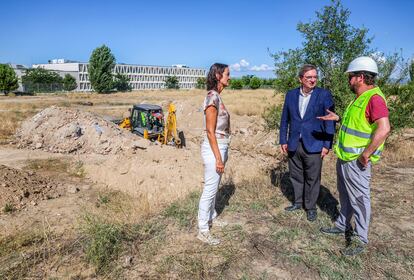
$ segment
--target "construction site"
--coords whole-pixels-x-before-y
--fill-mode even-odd
[[[225,227],[212,229],[224,242],[214,248],[196,240],[198,202],[203,186],[203,165],[199,148],[203,140],[203,90],[159,90],[109,94],[72,93],[68,94],[8,97],[0,95],[0,210],[0,279],[414,279],[414,190],[414,130],[406,129],[394,132],[387,141],[382,161],[374,166],[371,190],[372,204],[372,221],[370,229],[370,245],[367,253],[353,258],[345,258],[338,253],[345,241],[338,237],[326,237],[319,232],[320,226],[329,226],[338,214],[339,206],[335,168],[336,155],[331,151],[323,163],[321,192],[318,199],[319,218],[315,223],[307,222],[304,212],[286,213],[283,209],[293,201],[293,191],[288,179],[286,158],[279,152],[279,131],[267,129],[263,115],[269,105],[282,104],[284,96],[271,89],[255,90],[225,90],[221,96],[231,115],[231,140],[229,156],[217,198],[216,211],[230,224]]]

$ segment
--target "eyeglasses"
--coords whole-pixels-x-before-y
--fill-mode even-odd
[[[304,79],[309,80],[315,79],[316,81],[318,78],[318,76],[304,76]]]

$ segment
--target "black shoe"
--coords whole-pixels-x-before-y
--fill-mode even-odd
[[[285,211],[290,212],[298,210],[300,210],[302,207],[298,205],[294,204],[290,206],[285,208]]]
[[[356,238],[355,237],[345,249],[341,250],[342,255],[347,256],[354,256],[363,253],[365,250],[367,245],[358,239]]]
[[[336,227],[328,228],[320,228],[320,230],[322,233],[335,235],[344,234],[345,234],[345,231],[342,230],[335,226]]]
[[[307,220],[312,222],[316,220],[317,218],[317,210],[308,210],[307,213]]]

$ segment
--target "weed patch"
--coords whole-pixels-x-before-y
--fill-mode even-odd
[[[195,222],[197,215],[198,205],[200,196],[200,192],[192,192],[186,199],[182,201],[177,201],[173,203],[165,209],[164,214],[165,217],[174,219],[178,224],[182,228],[190,228]]]
[[[85,237],[85,245],[84,250],[87,261],[95,266],[98,273],[106,272],[112,268],[112,262],[117,259],[121,249],[122,240],[124,236],[121,226],[117,224],[110,223],[98,217],[90,215],[85,215],[83,218],[82,232]]]
[[[3,209],[3,212],[6,213],[10,213],[15,211],[15,208],[12,204],[6,203]]]

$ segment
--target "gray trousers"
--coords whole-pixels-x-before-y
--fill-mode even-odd
[[[295,152],[289,152],[289,157],[288,164],[289,166],[290,180],[293,186],[295,198],[293,203],[300,206],[304,205],[305,210],[316,210],[316,202],[318,198],[320,190],[322,159],[320,153],[308,153],[304,148],[302,143],[300,142]]]
[[[370,196],[371,162],[367,167],[363,167],[358,160],[350,161],[346,162],[339,159],[338,158],[336,167],[337,171],[337,185],[339,193],[340,203],[340,215],[335,223],[337,227],[343,230],[347,230],[351,228],[350,222],[353,215],[355,219],[355,232],[362,242],[368,243],[368,231],[371,213]]]

